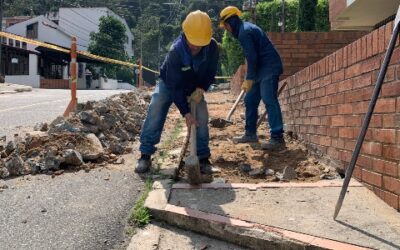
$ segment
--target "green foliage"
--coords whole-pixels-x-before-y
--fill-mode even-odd
[[[237,39],[236,39],[231,35],[227,32],[225,32],[222,39],[223,57],[222,56],[223,71],[224,75],[233,75],[236,71],[240,65],[244,63],[244,58],[242,49]]]
[[[129,217],[128,221],[133,224],[137,226],[144,226],[150,223],[151,216],[148,210],[144,205],[145,201],[148,196],[149,193],[152,189],[153,182],[149,180],[147,180],[145,184],[145,187],[143,192],[141,196],[135,205]]]
[[[272,0],[274,1],[258,3],[257,8],[257,23],[264,31],[269,32],[280,32],[281,28],[278,24],[281,18],[282,9],[281,0]],[[293,32],[297,31],[297,16],[299,4],[298,0],[286,0],[285,3],[285,32]]]
[[[128,59],[125,49],[124,45],[127,38],[126,33],[126,29],[122,22],[116,18],[112,16],[104,16],[100,18],[99,32],[90,34],[91,38],[88,50],[91,53],[102,56],[125,61]],[[107,76],[112,78],[116,77],[117,69],[120,67],[116,65],[107,64],[102,66],[101,65],[102,70]]]
[[[298,26],[298,30],[301,31],[313,31],[315,30],[316,12],[317,0],[299,0],[299,5]]]
[[[329,4],[328,0],[319,0],[317,6],[316,14],[315,27],[315,31],[323,32],[330,31],[329,12]]]

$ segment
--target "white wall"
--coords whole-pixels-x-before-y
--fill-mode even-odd
[[[19,84],[33,87],[34,88],[39,88],[40,86],[40,76],[38,75],[34,76],[28,75],[6,75],[5,78],[5,82],[10,83]]]
[[[20,84],[30,86],[34,88],[39,88],[40,86],[40,75],[38,75],[38,68],[37,70],[38,64],[38,56],[35,54],[29,54],[29,75],[6,75],[5,77],[5,81],[9,83]]]
[[[6,31],[14,34],[26,37],[26,30],[27,26],[34,23],[38,23],[38,36],[37,40],[58,45],[69,48],[71,45],[71,37],[67,34],[59,29],[57,29],[57,25],[53,22],[43,16],[39,16],[28,20],[14,25],[6,29]]]
[[[100,89],[107,90],[113,90],[118,89],[118,81],[115,79],[109,79],[108,78],[107,83],[104,78],[100,78]]]
[[[118,89],[132,90],[137,88],[132,85],[128,83],[120,83],[119,81],[118,85]]]
[[[127,52],[130,57],[133,56],[133,50],[131,45],[133,40],[133,35],[130,30],[125,20],[117,15],[113,12],[107,8],[60,8],[58,17],[59,19],[59,26],[68,33],[73,35],[77,37],[78,49],[81,50],[87,51],[87,46],[89,45],[90,37],[90,32],[99,32],[100,17],[111,15],[117,18],[122,22],[123,22],[127,30],[128,42],[125,46]]]

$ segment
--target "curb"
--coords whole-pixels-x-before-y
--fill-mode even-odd
[[[171,188],[175,188],[178,184],[173,185],[168,181],[155,182],[153,188],[145,202],[145,206],[150,212],[154,218],[165,221],[172,225],[223,240],[229,242],[253,249],[335,249],[346,249],[353,250],[370,249],[351,244],[304,234],[275,227],[252,223],[224,216],[203,212],[198,210],[185,207],[179,207],[168,203],[171,191]]]

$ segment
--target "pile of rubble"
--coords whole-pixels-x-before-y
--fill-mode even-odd
[[[78,104],[77,111],[68,118],[58,117],[49,125],[45,123],[37,124],[32,132],[26,134],[24,138],[18,135],[6,143],[6,137],[0,138],[0,179],[15,176],[40,173],[55,174],[62,172],[66,169],[90,169],[95,163],[112,162],[119,161],[117,156],[132,151],[129,145],[139,133],[148,108],[149,95],[143,95],[135,91],[127,93],[116,95],[101,101]]]

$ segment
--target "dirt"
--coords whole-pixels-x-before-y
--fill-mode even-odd
[[[268,139],[269,135],[267,125],[264,121],[258,130],[258,134],[260,139],[259,143],[241,144],[234,144],[231,140],[233,136],[241,136],[244,132],[244,107],[243,102],[239,104],[237,109],[231,119],[233,123],[226,123],[224,119],[235,101],[236,96],[230,94],[225,91],[206,93],[208,105],[210,121],[215,121],[210,123],[210,147],[212,155],[210,159],[213,165],[222,171],[213,175],[214,179],[221,178],[230,183],[253,183],[279,181],[310,182],[318,181],[322,178],[332,179],[340,177],[334,168],[325,165],[309,152],[304,145],[286,135],[285,138],[287,148],[276,152],[269,152],[261,149],[260,143]],[[177,155],[172,153],[182,148],[186,132],[185,123],[176,107],[172,105],[165,124],[161,142],[158,146],[157,159],[160,153],[170,152],[160,165],[169,165],[178,166],[178,160]],[[175,130],[179,121],[182,128],[178,137],[171,141],[169,134]],[[282,178],[285,172],[294,172],[294,176],[288,179]],[[247,167],[250,172],[242,171]],[[264,111],[260,107],[260,114]],[[265,169],[269,174],[265,176]],[[251,172],[254,176],[250,176]]]

